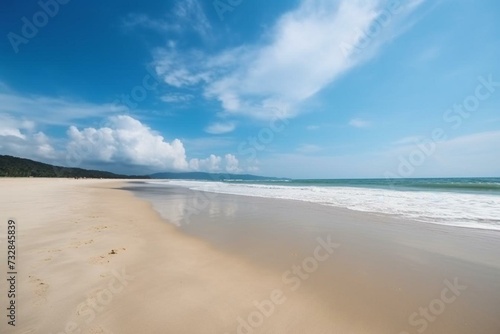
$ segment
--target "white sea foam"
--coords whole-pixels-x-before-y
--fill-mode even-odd
[[[500,196],[480,194],[420,191],[406,191],[351,187],[288,186],[278,185],[245,184],[214,182],[174,180],[176,181],[152,181],[148,183],[181,186],[196,190],[215,193],[296,200],[305,201],[324,205],[347,208],[352,210],[396,215],[430,223],[482,229],[500,230]]]

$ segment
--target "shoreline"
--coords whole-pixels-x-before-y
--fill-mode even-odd
[[[446,300],[457,299],[452,303],[441,302],[447,309],[434,321],[427,321],[426,333],[498,333],[500,322],[490,314],[500,307],[500,289],[495,280],[500,271],[491,260],[478,261],[478,256],[496,248],[498,238],[477,236],[483,244],[469,247],[476,249],[465,261],[429,251],[429,245],[442,242],[438,249],[460,253],[455,247],[468,245],[458,233],[436,233],[409,226],[396,227],[385,218],[366,214],[355,215],[285,201],[241,198],[228,195],[217,196],[186,225],[179,228],[165,222],[150,203],[125,190],[134,181],[124,180],[0,179],[0,186],[10,191],[2,194],[0,204],[1,220],[16,218],[19,228],[18,325],[13,332],[3,321],[0,325],[6,332],[45,333],[154,333],[175,332],[198,333],[294,333],[336,331],[354,333],[416,333],[423,325],[420,314],[413,320],[420,321],[420,326],[412,326],[407,318],[421,307],[430,305],[446,289]],[[175,190],[168,199],[173,209],[181,197],[194,195]],[[337,217],[336,223],[326,231],[322,219]],[[293,229],[287,218],[300,224]],[[457,295],[449,292],[454,285]],[[268,228],[271,221],[277,228]],[[465,284],[468,290],[459,290]]]
[[[126,187],[140,197],[154,203],[156,198],[162,198],[155,205],[165,218],[181,218],[177,223],[179,229],[188,234],[207,241],[223,252],[233,254],[250,263],[273,270],[278,274],[302,258],[306,258],[315,245],[316,237],[330,234],[342,246],[334,262],[322,265],[310,283],[309,293],[316,295],[316,300],[323,300],[324,308],[353,321],[358,309],[363,309],[360,322],[383,323],[379,328],[370,325],[370,333],[388,333],[397,319],[405,321],[402,328],[411,333],[415,328],[408,324],[408,316],[431,299],[447,280],[453,280],[458,277],[470,286],[478,286],[477,295],[457,306],[456,314],[469,321],[468,314],[489,323],[488,314],[492,317],[491,310],[500,308],[500,297],[497,280],[500,275],[500,234],[493,230],[458,228],[454,226],[426,223],[383,214],[375,214],[286,199],[273,199],[239,195],[217,194],[174,187],[154,189],[154,195],[148,196],[149,188]],[[433,333],[451,332],[466,333],[476,330],[466,323],[460,325],[449,320],[435,326]],[[481,312],[468,310],[469,305],[484,302]],[[378,310],[376,300],[383,300],[386,310]],[[191,214],[188,221],[183,221],[181,213]],[[330,284],[337,284],[343,288],[332,288]],[[493,328],[500,328],[500,323],[495,323]],[[487,325],[478,328],[484,331]],[[339,308],[337,302],[345,306]]]

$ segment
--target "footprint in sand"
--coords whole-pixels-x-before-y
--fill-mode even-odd
[[[91,334],[115,334],[112,331],[104,329],[104,328],[100,326],[96,326],[89,329],[86,333]]]
[[[110,228],[109,226],[105,225],[96,225],[98,226],[94,226],[89,229],[92,231],[100,232],[102,231]]]
[[[99,256],[92,257],[87,261],[91,264],[100,264],[100,265],[104,264],[109,263],[109,261],[108,256],[104,256],[103,255]]]
[[[82,246],[87,245],[94,243],[94,240],[92,239],[84,241],[75,241],[70,244],[70,247],[73,248],[78,248]]]
[[[33,292],[36,297],[32,301],[34,305],[40,305],[46,302],[48,300],[46,299],[48,288],[49,290],[49,285],[38,278],[30,275],[29,278],[29,282],[31,283]]]

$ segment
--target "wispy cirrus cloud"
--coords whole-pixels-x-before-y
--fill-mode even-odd
[[[205,132],[206,132],[210,134],[224,134],[229,133],[235,130],[236,126],[237,125],[233,122],[227,122],[225,123],[221,122],[218,122],[211,124],[205,128]]]
[[[190,30],[190,31],[194,31],[201,36],[206,37],[210,35],[212,31],[211,24],[206,16],[202,6],[198,0],[178,0],[174,6],[171,12],[159,18],[154,18],[148,15],[141,13],[132,13],[124,18],[122,24],[125,29],[134,29],[139,28],[151,30],[161,33],[173,32],[180,33]]]
[[[164,95],[160,98],[160,99],[165,102],[170,103],[185,103],[191,101],[194,97],[195,96],[191,94],[173,93],[169,93]]]
[[[5,89],[0,91],[0,114],[9,115],[18,119],[28,119],[33,122],[41,124],[60,125],[66,125],[70,124],[74,121],[96,117],[105,117],[114,114],[127,112],[126,106],[119,106],[111,103],[105,104],[97,104],[75,100],[63,97],[51,97],[35,95],[24,95]]]
[[[123,167],[122,172],[127,172],[127,168],[140,168],[146,171],[178,170],[187,171],[192,170],[203,171],[222,170],[230,172],[237,172],[245,170],[239,163],[235,156],[228,153],[222,156],[212,154],[207,158],[196,158],[189,160],[182,140],[178,139],[168,140],[146,124],[130,115],[126,115],[127,108],[110,104],[98,104],[61,97],[54,97],[39,95],[20,94],[12,90],[6,85],[0,85],[0,153],[40,160],[65,166],[82,166],[100,164],[119,165]],[[235,126],[232,122],[218,122],[207,127],[207,132],[218,134],[231,132]],[[207,145],[203,151],[215,148],[226,149],[231,145],[220,139],[216,146],[214,140],[203,139],[203,143]],[[61,136],[55,137],[47,135],[53,127],[67,127],[66,137]],[[172,94],[166,96],[174,101],[186,101],[186,95]],[[100,126],[81,126],[97,120]],[[196,140],[192,140],[188,144],[196,149]]]
[[[354,118],[349,121],[349,125],[356,128],[366,128],[371,126],[371,122],[368,121],[360,118]]]
[[[129,29],[133,29],[140,28],[152,30],[156,31],[161,33],[171,31],[180,31],[182,27],[177,23],[172,23],[165,19],[154,19],[145,14],[132,13],[126,16],[123,20],[122,24],[124,28]]]
[[[500,131],[486,131],[458,136],[453,138],[445,139],[438,141],[434,141],[423,136],[412,136],[403,138],[394,142],[392,147],[386,151],[380,153],[379,157],[387,161],[394,161],[391,170],[396,170],[399,164],[405,159],[409,161],[412,155],[418,155],[420,159],[418,165],[412,165],[415,173],[410,176],[415,177],[442,176],[444,175],[459,176],[465,176],[470,175],[471,171],[475,171],[475,176],[494,176],[499,175],[500,171],[499,157],[497,153],[500,142]]]
[[[347,54],[340,46],[348,40],[354,46],[362,42],[363,36],[356,33],[367,31],[383,13],[388,2],[380,0],[363,1],[359,0],[344,0],[336,2],[325,0],[303,0],[298,7],[281,16],[260,42],[224,50],[216,54],[209,54],[196,50],[182,50],[173,42],[166,48],[154,50],[154,64],[157,72],[167,84],[179,88],[184,87],[197,88],[205,98],[218,101],[223,109],[222,115],[244,115],[256,118],[267,119],[275,117],[278,112],[281,117],[292,117],[301,112],[300,105],[305,101],[336,80],[345,72],[376,55],[382,45],[401,32],[394,25],[398,25],[420,5],[423,1],[409,1],[399,6],[398,19],[389,20],[379,39],[364,48],[363,55]]]
[[[432,144],[423,137],[407,137],[397,141],[389,148],[374,148],[367,152],[352,152],[342,155],[323,155],[319,154],[311,155],[306,155],[300,152],[295,152],[287,154],[279,153],[273,157],[262,161],[265,166],[263,173],[299,178],[304,177],[303,166],[310,166],[309,173],[317,178],[331,178],[334,169],[339,177],[348,178],[360,176],[373,178],[382,178],[387,177],[387,172],[396,172],[404,159],[409,160],[411,155],[416,153],[426,155],[419,164],[412,167],[411,177],[442,177],[446,176],[467,177],[474,171],[474,176],[481,177],[495,177],[500,175],[500,158],[498,154],[498,148],[500,144],[500,131],[488,131],[459,136],[441,141]],[[427,154],[423,152],[420,145],[426,145]]]

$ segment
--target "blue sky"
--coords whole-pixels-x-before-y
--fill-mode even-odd
[[[9,154],[66,166],[103,169],[123,173],[147,173],[161,171],[211,171],[305,178],[485,176],[500,176],[500,16],[499,1],[445,0],[381,0],[195,1],[110,1],[90,4],[72,0],[49,0],[22,2],[6,0],[0,6],[0,154]]]

